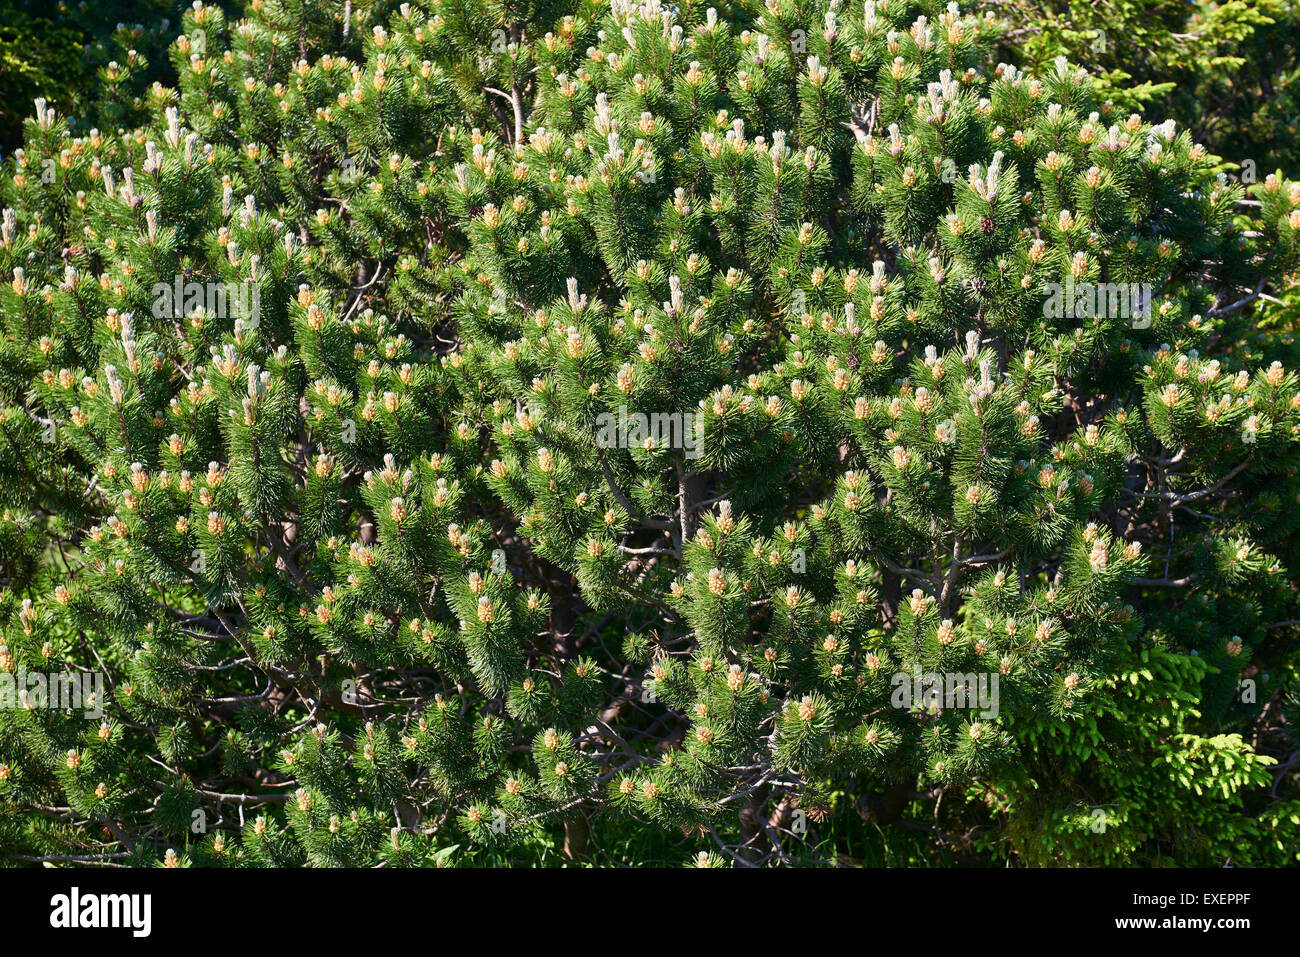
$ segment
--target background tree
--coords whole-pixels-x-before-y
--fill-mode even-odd
[[[1030,70],[1040,70],[1060,54],[1088,67],[1097,77],[1099,97],[1111,99],[1121,110],[1144,109],[1191,129],[1195,138],[1233,165],[1249,164],[1260,174],[1294,163],[1297,143],[1290,118],[1297,113],[1296,84],[1300,79],[1294,53],[1300,21],[1294,5],[1280,0],[1249,0],[1181,2],[1166,0],[1122,0],[1102,5],[1070,0],[1014,0],[989,4],[1009,25],[1000,53]]]

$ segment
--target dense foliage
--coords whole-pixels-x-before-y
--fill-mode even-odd
[[[1209,149],[1240,169],[1239,175],[1248,180],[1294,161],[1297,145],[1294,119],[1299,108],[1300,62],[1295,53],[1300,32],[1300,11],[1291,0],[1120,0],[1099,4],[1070,0],[1014,0],[1010,3],[990,3],[1011,24],[998,53],[1019,58],[1018,63],[1030,70],[1040,69],[1060,54],[1085,64],[1097,77],[1099,94],[1125,109],[1147,109],[1189,128]]]
[[[84,132],[93,127],[132,127],[148,118],[141,99],[148,86],[159,81],[174,81],[166,49],[175,38],[185,4],[179,0],[68,0],[55,4],[30,0],[1,0],[0,13],[0,148],[6,155],[23,144],[22,121],[35,97],[44,98],[67,117],[71,128]]]
[[[0,708],[0,844],[9,856],[174,864],[415,865],[568,859],[706,864],[1013,859],[1030,863],[1289,863],[1300,827],[1295,765],[1300,386],[1289,336],[1260,317],[1300,263],[1300,185],[1279,174],[1241,184],[1177,122],[1130,112],[1062,56],[1034,75],[993,59],[1006,24],[947,4],[773,0],[724,6],[603,3],[350,5],[254,0],[239,21],[195,3],[169,51],[178,84],[145,89],[138,128],[75,131],[42,100],[4,181],[0,266],[1,672],[103,674],[103,718],[47,707]],[[928,675],[957,677],[968,697],[933,699],[920,687]]]

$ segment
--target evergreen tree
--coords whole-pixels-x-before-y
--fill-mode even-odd
[[[1273,779],[1273,754],[1295,750],[1294,620],[1300,379],[1261,345],[1237,348],[1300,254],[1300,182],[1218,180],[1216,159],[1176,124],[1100,103],[1088,72],[1059,58],[1041,77],[987,59],[1001,26],[948,5],[777,0],[733,10],[658,4],[351,4],[253,2],[240,22],[196,3],[172,49],[179,87],[152,87],[139,129],[78,135],[42,101],[4,183],[0,302],[1,482],[2,672],[104,674],[103,719],[26,702],[0,712],[0,841],[15,854],[182,865],[432,865],[512,860],[562,830],[568,857],[592,856],[630,827],[687,836],[664,855],[700,866],[826,860],[848,815],[892,825],[939,797],[951,822],[996,822],[987,852],[1055,862],[1140,862],[1178,821],[1140,819],[1149,801],[1207,790],[1184,860],[1287,861],[1299,818],[1294,773]],[[1152,768],[1138,776],[1105,749],[1134,720],[1123,745]],[[1271,722],[1264,746],[1224,730],[1249,720]]]

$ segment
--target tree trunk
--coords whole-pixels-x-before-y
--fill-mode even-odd
[[[585,857],[591,834],[590,824],[585,813],[579,809],[573,817],[566,820],[564,826],[564,837],[563,853],[569,860],[578,860]]]
[[[766,855],[765,848],[766,837],[764,832],[767,821],[764,810],[770,791],[769,786],[765,785],[753,793],[739,813],[739,818],[742,843],[737,855],[750,866],[757,866]]]
[[[913,783],[909,779],[891,783],[883,792],[868,795],[856,801],[856,810],[864,820],[882,825],[897,823],[910,802]]]

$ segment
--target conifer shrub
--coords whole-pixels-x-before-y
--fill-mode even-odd
[[[238,23],[198,3],[185,16],[209,46],[173,45],[179,88],[152,87],[145,127],[77,136],[42,102],[3,184],[0,545],[3,674],[85,676],[94,696],[62,708],[21,691],[0,717],[0,840],[13,854],[180,865],[430,865],[548,859],[549,847],[607,864],[627,833],[650,835],[617,863],[763,864],[829,862],[872,824],[908,833],[917,861],[967,827],[962,853],[1046,863],[1140,863],[1178,834],[1180,860],[1284,861],[1295,852],[1296,788],[1272,757],[1294,749],[1293,634],[1300,379],[1262,345],[1240,359],[1258,309],[1298,264],[1300,186],[1278,174],[1250,187],[1217,179],[1214,158],[1175,124],[1098,103],[1089,74],[1060,58],[1040,77],[987,59],[1000,25],[949,4],[782,2],[722,9],[617,0],[609,6],[352,5],[369,29],[346,56],[324,3],[252,4]]]

